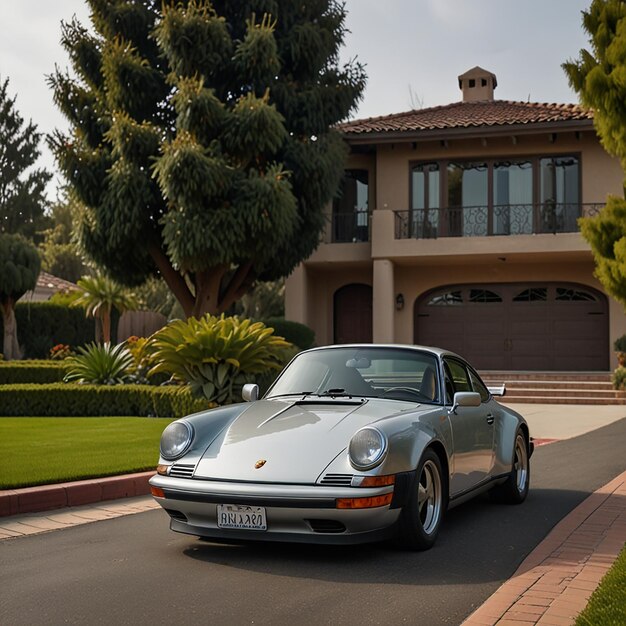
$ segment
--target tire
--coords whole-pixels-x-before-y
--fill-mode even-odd
[[[411,489],[411,493],[398,521],[396,543],[404,549],[417,550],[427,550],[434,545],[447,503],[447,482],[443,475],[440,459],[432,449],[428,448],[424,453],[418,466],[415,479]]]
[[[506,482],[494,488],[489,492],[492,499],[497,502],[507,504],[520,504],[525,501],[529,491],[530,473],[530,462],[526,438],[522,432],[518,431],[516,435],[513,454],[512,470]]]

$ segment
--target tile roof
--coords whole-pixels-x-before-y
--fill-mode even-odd
[[[43,288],[59,290],[66,290],[77,289],[77,285],[73,283],[55,276],[46,272],[41,271],[37,280],[36,288]]]
[[[507,126],[523,124],[555,123],[568,121],[593,120],[593,112],[575,104],[563,104],[535,103],[494,100],[492,101],[458,102],[452,104],[377,117],[351,121],[337,125],[338,130],[349,135],[373,133],[445,130],[451,129]]]

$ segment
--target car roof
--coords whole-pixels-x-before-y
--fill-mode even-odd
[[[436,347],[411,344],[395,344],[373,343],[355,343],[353,344],[336,344],[316,347],[305,351],[306,352],[341,348],[358,349],[371,349],[382,348],[405,349],[431,353],[436,356],[440,357],[448,355],[456,357],[466,361],[461,356],[448,350],[443,349]]]

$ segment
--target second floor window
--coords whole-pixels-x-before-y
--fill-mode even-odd
[[[338,242],[368,241],[368,228],[369,206],[368,200],[369,190],[369,176],[367,170],[351,169],[345,171],[343,180],[341,184],[339,196],[334,200],[332,222],[333,241]]]

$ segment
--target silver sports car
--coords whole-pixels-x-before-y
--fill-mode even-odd
[[[230,405],[189,416],[168,425],[162,434],[158,472],[150,481],[153,496],[169,515],[171,530],[217,540],[249,539],[325,543],[354,543],[391,538],[407,549],[427,549],[433,545],[446,509],[487,490],[499,501],[516,504],[525,501],[529,486],[529,461],[533,448],[526,421],[517,413],[497,403],[474,369],[459,356],[440,349],[412,346],[362,344],[316,348],[301,353],[293,359],[261,400],[256,385],[244,385],[243,396],[249,403]],[[492,390],[502,396],[504,389]]]

